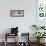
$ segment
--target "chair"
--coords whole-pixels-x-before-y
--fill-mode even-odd
[[[21,33],[22,41],[23,39],[27,39],[27,40],[19,43],[19,46],[30,46],[29,37],[29,33]]]
[[[5,33],[5,46],[7,46],[8,42],[7,43],[7,38],[14,37],[12,36],[17,36],[17,39],[14,40],[17,40],[16,45],[17,46],[18,46],[18,27],[14,28],[11,28],[11,33]]]

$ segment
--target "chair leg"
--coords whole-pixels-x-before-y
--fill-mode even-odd
[[[18,46],[18,33],[17,35],[17,46]]]
[[[5,46],[7,46],[7,34],[5,34],[5,40],[4,43],[5,41]]]
[[[7,42],[5,40],[5,46],[7,46]]]

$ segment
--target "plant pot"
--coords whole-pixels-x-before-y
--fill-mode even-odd
[[[36,41],[40,44],[43,43],[45,39],[39,39]]]
[[[40,43],[40,39],[37,39],[37,43]]]
[[[37,39],[37,46],[40,46],[40,39]]]
[[[44,43],[44,40],[46,39],[40,39],[40,43]]]

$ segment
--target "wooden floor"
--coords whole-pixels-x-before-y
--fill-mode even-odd
[[[37,43],[32,43],[34,42],[30,43],[30,46],[37,46]],[[13,42],[7,44],[9,45],[6,46],[15,46],[15,43],[11,43]],[[0,46],[4,46],[4,45],[3,41],[2,44],[0,41]],[[46,46],[46,43],[43,43],[45,44],[40,46]],[[25,46],[25,45],[24,44],[24,46]]]

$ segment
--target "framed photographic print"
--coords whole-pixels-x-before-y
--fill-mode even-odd
[[[37,9],[36,16],[36,24],[39,25],[44,25],[42,26],[46,25],[46,0],[37,0],[36,4],[37,2],[36,7],[36,11]]]
[[[10,10],[10,16],[13,17],[24,17],[24,10]]]
[[[44,17],[42,18],[46,17],[46,0],[37,0],[37,15],[40,17],[38,18]]]

